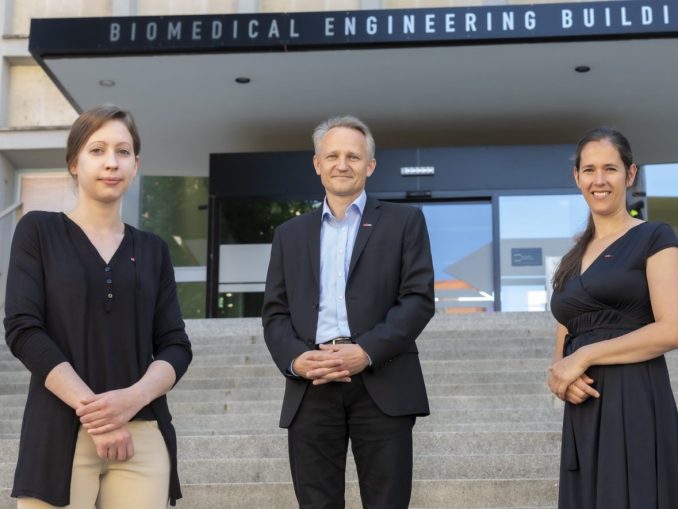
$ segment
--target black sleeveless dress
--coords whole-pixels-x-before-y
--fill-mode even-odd
[[[565,403],[561,457],[558,509],[678,509],[678,415],[664,355],[648,361],[623,365],[593,366],[586,371],[594,381],[593,385],[600,393],[600,398],[591,398],[579,405]],[[660,250],[678,245],[678,238],[667,224],[646,222],[635,226],[609,246],[589,267],[583,274],[568,281],[562,291],[554,292],[551,303],[551,309],[556,319],[568,329],[563,355],[568,355],[585,345],[620,336],[654,321],[646,276],[646,259]]]

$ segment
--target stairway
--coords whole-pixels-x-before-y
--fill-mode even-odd
[[[414,479],[411,509],[555,508],[556,501],[562,404],[550,394],[545,384],[547,367],[553,351],[555,323],[547,313],[497,313],[485,315],[435,316],[418,341],[431,407],[431,416],[418,419],[414,431]],[[179,439],[179,469],[184,495],[177,507],[187,509],[287,509],[296,506],[287,461],[286,431],[277,427],[284,380],[269,358],[258,319],[189,320],[186,325],[194,347],[194,360],[186,375],[170,394],[169,399]],[[16,507],[9,495],[29,374],[3,344],[0,350],[0,509]],[[347,508],[361,508],[352,457],[347,468]],[[668,356],[672,375],[678,370],[678,357]]]

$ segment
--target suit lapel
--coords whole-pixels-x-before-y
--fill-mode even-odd
[[[368,197],[358,230],[349,267],[348,281],[360,257],[371,234],[377,224],[380,214],[380,210],[381,204],[376,200]]]
[[[312,272],[316,284],[319,288],[319,276],[320,254],[320,234],[322,215],[322,205],[312,213],[308,228],[309,250],[309,255]]]

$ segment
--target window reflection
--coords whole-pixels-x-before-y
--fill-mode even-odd
[[[253,317],[260,316],[263,302],[263,294],[271,244],[275,228],[287,220],[305,213],[321,205],[321,202],[314,200],[276,200],[222,200],[219,206],[219,285],[217,305],[218,317]]]
[[[588,214],[588,209],[582,196],[578,194],[566,195],[502,196],[499,200],[499,214],[501,293],[501,311],[543,311],[547,309],[552,273],[559,259],[571,248],[575,236],[584,230]]]

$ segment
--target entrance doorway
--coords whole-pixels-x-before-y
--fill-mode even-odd
[[[421,209],[426,219],[431,245],[434,269],[436,313],[470,313],[494,311],[492,203],[488,201],[465,201],[405,202]],[[260,316],[266,273],[274,229],[282,222],[322,205],[318,200],[232,200],[218,200],[217,208],[218,234],[218,280],[216,300],[213,307],[215,317],[243,317]]]
[[[494,311],[493,244],[492,201],[468,201],[464,200],[426,203],[411,203],[421,209],[426,220],[431,246],[434,269],[434,284],[436,304],[436,312],[447,313],[471,313]]]

